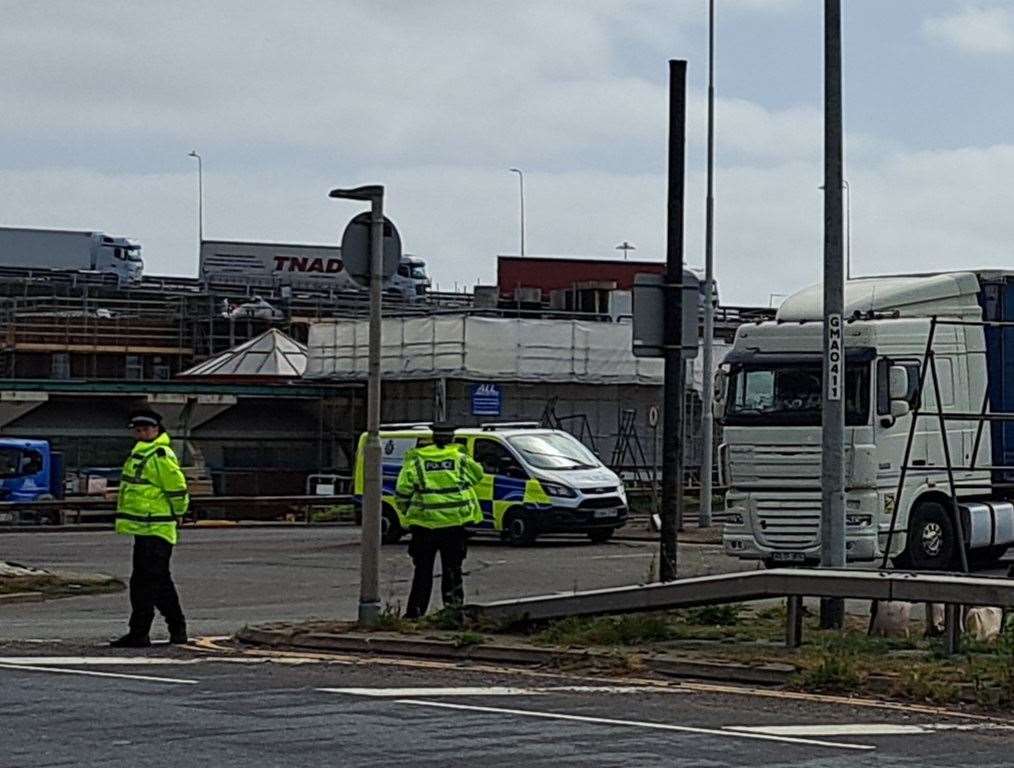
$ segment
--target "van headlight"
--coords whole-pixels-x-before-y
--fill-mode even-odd
[[[540,481],[541,486],[548,496],[562,498],[574,498],[578,495],[575,490],[565,485],[544,481]]]

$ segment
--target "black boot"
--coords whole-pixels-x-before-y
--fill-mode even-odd
[[[170,629],[170,638],[169,640],[170,644],[187,644],[189,640],[185,623],[184,625],[173,628]]]
[[[129,633],[109,643],[109,647],[120,648],[148,648],[151,644],[149,637],[147,635],[141,636]]]

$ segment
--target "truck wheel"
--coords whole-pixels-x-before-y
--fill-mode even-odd
[[[594,529],[588,532],[588,537],[592,544],[603,544],[609,541],[613,536],[615,529],[611,528],[603,528],[599,529]]]
[[[503,525],[503,539],[513,546],[527,546],[534,543],[537,535],[534,523],[530,515],[521,510],[510,510],[505,517]]]
[[[381,525],[381,539],[384,544],[395,544],[399,542],[405,532],[401,526],[396,512],[389,506],[385,504],[382,508]]]
[[[54,509],[39,512],[36,523],[40,525],[56,525],[60,524],[60,510]],[[53,501],[54,497],[50,494],[42,494],[36,497],[35,501]]]
[[[919,504],[914,511],[909,528],[908,541],[904,555],[900,560],[915,570],[946,570],[956,561],[958,544],[951,515],[943,504],[933,501],[926,501]]]

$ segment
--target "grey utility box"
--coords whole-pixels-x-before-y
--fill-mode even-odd
[[[639,357],[664,357],[666,343],[664,336],[665,275],[640,273],[635,276],[633,291],[633,330],[632,353]],[[683,270],[683,307],[682,352],[685,360],[697,357],[699,344],[698,339],[699,315],[702,305],[699,279],[690,270]]]

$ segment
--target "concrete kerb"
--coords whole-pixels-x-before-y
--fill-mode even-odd
[[[297,628],[269,625],[242,628],[234,637],[241,643],[280,649],[454,661],[508,664],[530,667],[570,669],[578,667],[615,668],[624,664],[624,657],[614,652],[586,649],[547,648],[529,645],[488,642],[463,645],[454,638],[406,638],[384,633],[366,633],[300,632]],[[787,664],[768,663],[757,665],[700,659],[680,659],[669,656],[637,656],[636,664],[637,671],[648,671],[669,677],[763,686],[784,686],[790,684],[798,670]]]

